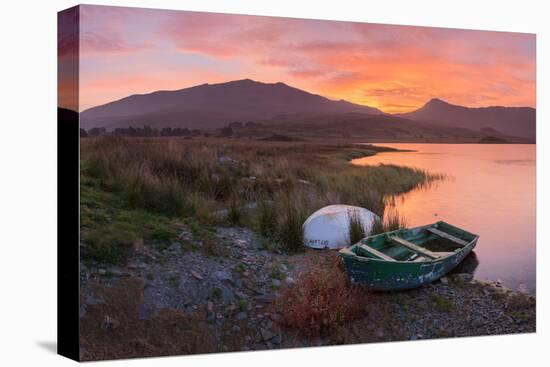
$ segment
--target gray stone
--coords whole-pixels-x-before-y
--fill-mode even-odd
[[[243,311],[238,313],[234,317],[238,320],[245,320],[248,316],[246,312]]]
[[[448,283],[448,278],[446,277],[442,277],[441,279],[440,277],[440,282],[443,284],[447,285]]]
[[[261,295],[254,297],[254,300],[264,303],[271,303],[275,300],[275,296],[271,294],[264,294],[262,295]]]
[[[264,328],[260,328],[260,332],[262,337],[264,341],[268,341],[272,339],[277,335],[273,333],[273,332]]]
[[[469,282],[473,280],[473,274],[463,273],[461,274],[457,274],[453,275],[453,279],[459,281],[465,282]]]
[[[295,284],[297,282],[293,279],[295,278],[290,277],[286,277],[285,280],[286,285],[290,286]]]
[[[232,276],[229,272],[221,270],[220,271],[216,271],[211,274],[211,279],[221,281],[232,280]]]
[[[277,279],[272,279],[272,285],[275,287],[280,287],[281,285],[281,281]]]
[[[175,242],[174,241],[167,249],[167,251],[172,252],[176,252],[180,250],[181,249],[181,245],[179,243]]]
[[[237,298],[242,299],[247,299],[250,297],[247,294],[241,291],[235,291],[235,294]]]
[[[242,248],[246,248],[247,246],[247,242],[243,240],[239,239],[235,239],[235,244],[240,247]]]
[[[193,270],[192,269],[191,274],[192,276],[199,280],[203,280],[203,277],[197,272]]]
[[[86,304],[91,305],[96,305],[104,303],[104,301],[98,298],[97,298],[90,294],[86,298]]]
[[[222,292],[222,301],[227,303],[233,301],[235,298],[234,292],[229,288],[227,287],[223,287],[221,288]]]
[[[179,238],[183,239],[184,240],[191,240],[193,237],[192,233],[187,231],[183,231],[179,234]]]

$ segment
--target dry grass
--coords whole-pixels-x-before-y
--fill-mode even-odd
[[[223,139],[186,140],[175,138],[123,138],[103,137],[83,140],[81,146],[82,171],[81,176],[82,185],[93,184],[94,189],[116,196],[122,208],[130,210],[141,210],[170,218],[194,217],[204,223],[216,223],[221,219],[212,214],[223,209],[228,213],[222,220],[229,224],[252,227],[291,252],[302,247],[302,224],[308,214],[326,205],[343,203],[365,207],[382,216],[389,198],[439,178],[423,171],[404,167],[382,165],[374,167],[360,167],[349,164],[346,159],[348,153],[358,154],[358,146],[295,142],[264,142]],[[251,203],[257,207],[251,211],[243,208]]]
[[[358,242],[366,236],[365,228],[364,224],[359,216],[356,212],[348,212],[349,234],[349,244],[353,244]]]
[[[284,289],[278,296],[275,302],[275,309],[282,317],[280,322],[283,326],[292,328],[307,336],[317,336],[326,334],[349,321],[362,316],[368,299],[366,290],[349,284],[340,260],[336,254],[332,256],[309,264],[294,286]]]

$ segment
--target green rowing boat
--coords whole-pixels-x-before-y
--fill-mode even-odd
[[[456,267],[472,250],[476,245],[479,236],[444,222],[440,221],[429,225],[393,231],[367,237],[355,244],[340,250],[339,254],[343,261],[348,275],[353,283],[364,284],[368,289],[385,291],[409,289],[418,287],[438,279]]]

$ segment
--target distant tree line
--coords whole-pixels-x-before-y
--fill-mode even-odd
[[[186,137],[200,136],[202,134],[200,130],[196,129],[178,128],[165,128],[159,129],[148,126],[145,126],[141,128],[137,127],[120,128],[116,128],[112,131],[107,131],[105,127],[99,128],[95,127],[88,130],[81,128],[80,131],[80,137],[116,136],[125,137],[177,137],[181,136]]]
[[[248,121],[244,123],[239,121],[233,121],[226,126],[220,129],[219,130],[218,136],[221,137],[229,137],[233,136],[235,132],[240,130],[242,129],[246,129],[261,128],[263,125],[260,123],[255,122],[251,121]]]
[[[160,129],[145,126],[141,127],[115,128],[114,130],[110,131],[103,127],[99,128],[95,127],[87,130],[80,127],[80,137],[116,136],[125,137],[184,137],[207,136],[211,135],[198,129],[178,128],[172,128],[168,127]],[[261,123],[250,121],[244,122],[235,121],[227,124],[225,127],[218,129],[217,137],[230,137],[234,135],[235,130],[250,128],[259,128],[263,126]]]

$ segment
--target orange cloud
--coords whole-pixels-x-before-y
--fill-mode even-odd
[[[445,99],[452,103],[473,106],[494,105],[535,106],[535,35],[525,34],[372,24],[189,12],[90,6],[83,7],[81,47],[81,107],[85,108],[136,93],[143,93],[161,89],[179,89],[197,84],[219,82],[247,78],[268,82],[278,81],[325,96],[378,107],[387,112],[403,112],[417,108],[433,97]]]

